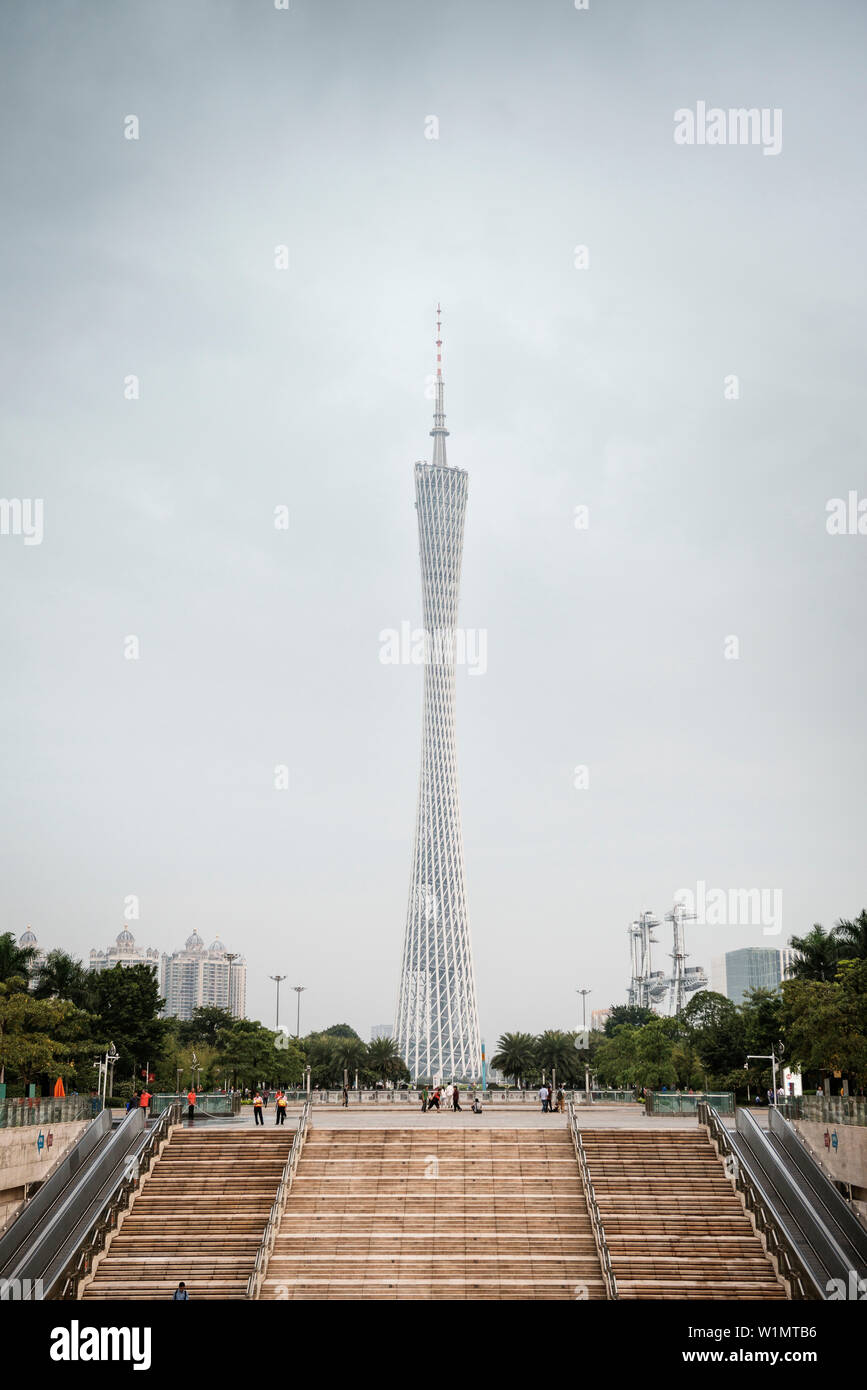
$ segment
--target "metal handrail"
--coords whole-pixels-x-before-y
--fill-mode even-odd
[[[256,1256],[253,1269],[248,1280],[245,1299],[254,1300],[259,1298],[276,1237],[290,1191],[309,1125],[312,1098],[308,1097],[304,1103],[288,1157],[284,1166],[276,1193]]]
[[[76,1300],[79,1282],[91,1272],[95,1257],[104,1250],[109,1234],[116,1229],[121,1212],[128,1209],[144,1175],[149,1172],[160,1145],[168,1136],[172,1128],[181,1121],[181,1102],[176,1102],[165,1110],[148,1133],[140,1151],[134,1158],[134,1168],[128,1159],[124,1176],[105,1202],[84,1239],[65,1267],[57,1283],[58,1291],[57,1297],[61,1300]]]
[[[792,1299],[796,1301],[816,1301],[821,1298],[810,1272],[798,1251],[779,1224],[733,1145],[728,1131],[715,1108],[703,1101],[698,1108],[698,1123],[704,1126],[719,1156],[733,1159],[731,1176],[735,1187],[743,1196],[745,1208],[752,1216],[757,1230],[763,1238],[767,1252],[776,1260],[780,1274],[789,1286]]]
[[[610,1254],[582,1140],[576,1117],[573,1103],[569,1101],[568,1106],[569,1125],[574,1144],[589,1214],[606,1288],[606,1295],[609,1300],[619,1300],[619,1294],[616,1279],[612,1267]]]

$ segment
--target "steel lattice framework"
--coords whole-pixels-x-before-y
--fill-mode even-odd
[[[436,395],[433,462],[414,465],[423,597],[423,617],[428,649],[424,672],[423,734],[417,814],[400,991],[395,1030],[396,1044],[414,1079],[472,1079],[481,1076],[481,1049],[474,973],[468,923],[457,766],[455,715],[455,643],[468,473],[446,465],[446,436],[438,318]]]

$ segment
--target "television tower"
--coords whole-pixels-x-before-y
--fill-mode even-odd
[[[414,464],[414,476],[422,582],[424,626],[429,649],[424,671],[423,726],[418,802],[402,969],[394,1035],[399,1050],[413,1078],[445,1081],[481,1077],[481,1045],[467,909],[456,751],[455,687],[455,633],[468,485],[468,472],[447,465],[442,366],[441,309],[437,304],[436,366],[432,461]]]

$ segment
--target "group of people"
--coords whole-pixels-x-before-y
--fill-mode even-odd
[[[539,1089],[538,1094],[541,1103],[542,1113],[563,1113],[565,1109],[565,1094],[562,1088],[557,1088],[556,1097],[552,1089],[544,1081]]]
[[[453,1113],[464,1110],[460,1103],[460,1093],[457,1084],[453,1084],[452,1088],[435,1086],[431,1092],[426,1086],[422,1091],[421,1109],[423,1113],[434,1109],[439,1112],[448,1108],[448,1102],[450,1098]],[[472,1113],[478,1114],[482,1113],[480,1097],[472,1091],[470,1109]]]
[[[264,1110],[267,1106],[270,1094],[268,1090],[262,1091],[258,1089],[254,1092],[253,1101],[254,1124],[264,1126]],[[285,1125],[288,1098],[286,1093],[282,1088],[278,1088],[275,1097],[275,1125]]]

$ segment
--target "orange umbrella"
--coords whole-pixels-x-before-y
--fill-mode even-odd
[[[61,1077],[58,1077],[54,1089],[54,1097],[65,1097],[65,1090],[63,1081]]]

